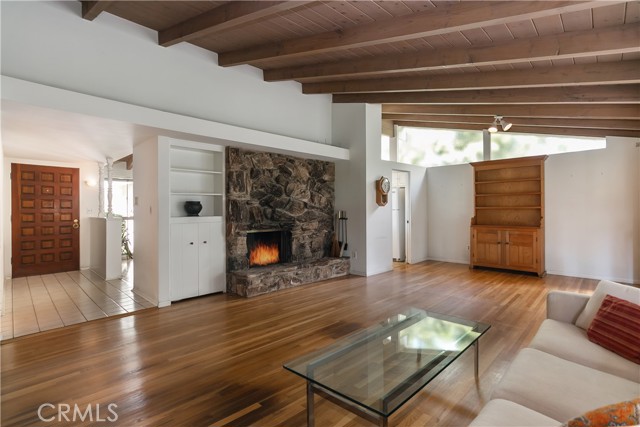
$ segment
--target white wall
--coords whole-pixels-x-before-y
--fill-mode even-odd
[[[335,199],[335,210],[346,210],[348,218],[348,241],[351,258],[351,274],[367,275],[366,220],[366,137],[365,128],[366,120],[364,104],[334,104],[333,109],[332,124],[333,122],[332,137],[334,144],[350,150],[350,161],[336,161]]]
[[[135,219],[134,234],[134,241],[136,246],[134,276],[134,287],[133,291],[156,305],[159,303],[159,290],[160,274],[158,229],[159,225],[158,204],[159,187],[158,176],[158,138],[153,138],[134,145],[133,154],[137,165],[133,168],[134,180],[134,215]]]
[[[640,148],[636,147],[638,139],[626,138],[607,138],[607,149],[555,155],[548,157],[545,166],[545,212],[546,268],[548,273],[552,274],[640,283]],[[473,210],[472,167],[465,165],[428,168],[428,237],[429,259],[463,263],[469,263],[469,225]]]
[[[427,225],[426,204],[427,197],[425,168],[381,160],[381,106],[368,104],[334,104],[333,109],[333,143],[350,149],[350,162],[336,162],[336,209],[347,210],[349,221],[349,248],[351,252],[351,274],[372,275],[392,270],[392,227],[391,206],[379,207],[375,201],[375,182],[383,175],[391,178],[394,169],[408,171],[410,175],[411,232],[412,237],[409,251],[411,264],[427,259],[426,230]],[[353,251],[357,251],[357,258],[353,258]]]
[[[3,201],[3,244],[5,257],[3,258],[4,262],[4,274],[11,277],[11,254],[12,250],[11,241],[11,223],[10,219],[11,211],[11,181],[9,177],[11,167],[11,163],[34,164],[36,165],[79,168],[80,208],[80,269],[90,268],[90,229],[89,218],[98,214],[98,191],[97,187],[90,187],[85,184],[85,180],[92,179],[97,182],[97,164],[93,162],[73,163],[49,162],[37,160],[9,158],[5,156],[3,164],[5,172],[2,179],[2,188],[4,189],[2,197]]]
[[[469,263],[470,220],[473,215],[473,187],[472,182],[473,176],[472,167],[468,164],[434,167],[427,170],[428,189],[427,206],[428,228],[428,258],[432,260],[460,263]]]
[[[261,70],[248,66],[222,68],[217,65],[217,55],[209,51],[184,43],[168,48],[157,46],[156,32],[104,12],[93,21],[81,19],[81,2],[2,2],[1,9],[2,75],[127,103],[180,114],[328,144],[331,137],[331,99],[329,95],[303,95],[298,84],[291,82],[268,83],[263,81]]]
[[[640,182],[640,166],[637,143],[639,139],[609,137],[606,149],[550,156],[545,165],[546,255],[547,273],[582,277],[640,283],[640,241],[638,231],[640,224],[639,194]]]

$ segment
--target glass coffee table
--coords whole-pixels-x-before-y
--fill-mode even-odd
[[[307,380],[307,423],[309,427],[314,427],[314,398],[316,394],[376,424],[387,427],[388,417],[425,386],[471,346],[475,348],[475,374],[477,378],[479,354],[478,339],[489,329],[490,325],[417,309],[411,308],[401,313],[394,315],[374,326],[348,336],[326,348],[303,356],[284,364],[284,368]]]

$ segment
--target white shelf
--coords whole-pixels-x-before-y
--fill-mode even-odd
[[[224,213],[224,152],[219,149],[196,148],[172,145],[170,149],[170,215],[172,220],[185,218],[185,220],[192,221],[196,218],[222,218]],[[184,206],[185,201],[200,201],[203,207],[198,217],[187,216]]]

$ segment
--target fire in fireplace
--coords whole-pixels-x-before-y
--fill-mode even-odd
[[[290,231],[284,230],[255,230],[247,233],[247,247],[248,251],[249,267],[265,266],[274,264],[291,262],[291,235]]]

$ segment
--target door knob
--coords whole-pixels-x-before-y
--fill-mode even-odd
[[[73,221],[73,225],[71,226],[75,229],[78,229],[79,227],[79,221],[78,219],[74,219]]]

